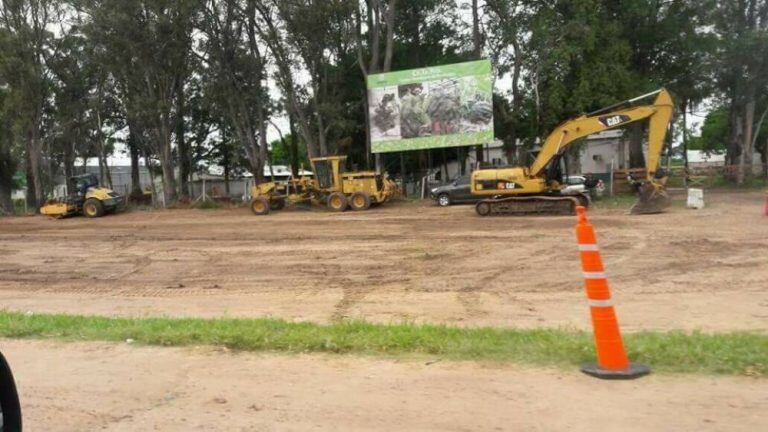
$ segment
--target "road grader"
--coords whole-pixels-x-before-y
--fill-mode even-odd
[[[310,159],[314,176],[308,177],[292,178],[286,182],[267,182],[256,185],[251,190],[251,209],[255,215],[267,215],[273,210],[280,210],[286,206],[304,203],[323,205],[335,212],[342,212],[349,208],[355,211],[362,211],[391,199],[399,191],[396,183],[390,179],[386,173],[381,174],[371,171],[345,172],[346,156],[333,156]]]

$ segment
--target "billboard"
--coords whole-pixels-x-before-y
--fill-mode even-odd
[[[493,139],[493,121],[491,63],[487,59],[455,64],[369,75],[367,80],[371,145],[373,153],[473,145],[489,142]]]

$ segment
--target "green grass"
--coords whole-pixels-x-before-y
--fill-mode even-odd
[[[553,329],[461,328],[433,325],[399,324],[394,325],[374,324],[354,321],[323,325],[311,323],[294,323],[273,319],[214,319],[128,318],[0,312],[0,336],[11,338],[36,338],[72,341],[100,341],[123,342],[131,338],[138,344],[170,346],[210,345],[245,351],[266,351],[292,353],[321,352],[383,356],[436,357],[448,360],[469,360],[503,362],[543,366],[572,367],[595,359],[591,333]],[[641,332],[625,335],[625,341],[631,360],[650,364],[655,372],[725,374],[764,376],[768,371],[768,335],[749,332],[736,332],[717,334],[674,332]]]

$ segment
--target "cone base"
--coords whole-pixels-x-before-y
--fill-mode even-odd
[[[581,367],[581,371],[586,374],[600,379],[617,380],[628,380],[641,377],[650,373],[650,368],[645,365],[634,363],[630,363],[629,368],[624,370],[614,370],[604,369],[595,364],[586,364]]]

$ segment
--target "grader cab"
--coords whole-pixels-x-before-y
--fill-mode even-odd
[[[326,206],[332,211],[341,212],[349,208],[356,211],[366,210],[373,205],[384,203],[392,198],[398,191],[397,185],[385,174],[379,174],[373,171],[345,172],[346,156],[333,156],[329,157],[314,158],[310,160],[314,174],[313,178],[305,177],[291,179],[286,183],[270,182],[259,184],[252,188],[251,210],[257,215],[266,215],[272,210],[282,209],[286,204],[313,203]]]

